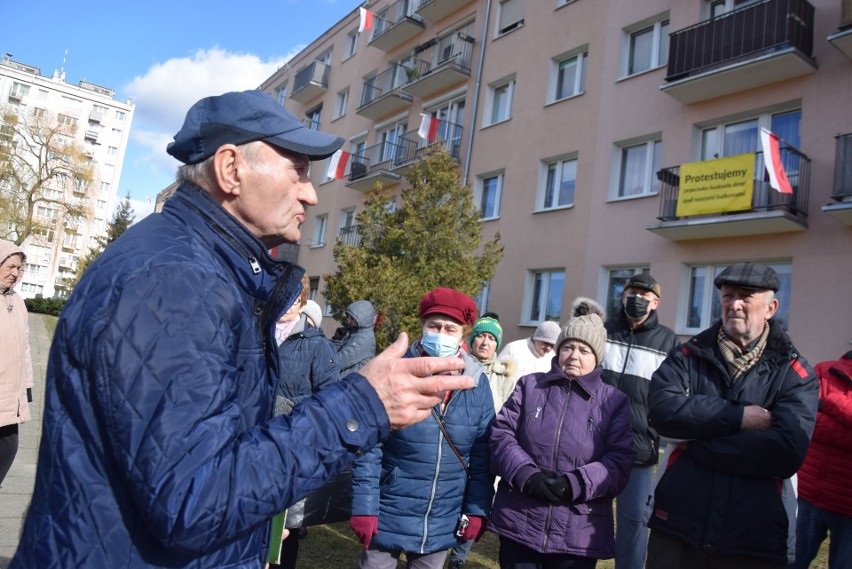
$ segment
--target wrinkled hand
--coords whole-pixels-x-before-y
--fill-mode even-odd
[[[747,431],[759,429],[768,429],[771,425],[772,419],[772,415],[770,411],[757,405],[749,405],[744,408],[743,416],[741,426],[741,431]]]
[[[478,542],[484,533],[485,531],[485,518],[481,516],[468,515],[468,525],[460,539],[463,541],[473,540]]]
[[[408,346],[408,339],[406,333],[401,333],[397,340],[380,354],[371,360],[359,371],[370,383],[382,401],[389,418],[392,429],[402,428],[420,422],[428,417],[433,406],[441,402],[446,391],[470,389],[475,386],[473,379],[467,376],[435,375],[450,371],[458,371],[463,369],[465,363],[459,358],[441,358],[431,357],[403,358]]]
[[[350,519],[349,525],[363,546],[365,550],[368,548],[373,536],[378,534],[378,516],[370,516],[352,515]]]
[[[565,489],[566,481],[555,473],[544,469],[530,476],[523,487],[522,492],[527,495],[541,501],[554,504],[560,502]],[[558,483],[561,478],[562,484]]]

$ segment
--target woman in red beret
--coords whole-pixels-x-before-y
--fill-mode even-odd
[[[351,528],[364,546],[358,567],[362,569],[395,568],[400,554],[404,552],[412,569],[438,569],[443,567],[448,549],[463,541],[481,537],[493,498],[493,477],[490,472],[488,434],[495,415],[489,384],[478,361],[461,348],[469,335],[476,317],[476,305],[470,297],[453,289],[437,288],[423,297],[419,310],[423,334],[410,348],[407,357],[452,357],[464,359],[465,367],[462,374],[480,379],[472,390],[448,392],[442,404],[436,405],[430,418],[410,427],[397,431],[354,464]]]

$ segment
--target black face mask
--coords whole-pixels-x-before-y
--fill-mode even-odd
[[[624,308],[626,316],[631,320],[636,321],[644,319],[648,315],[649,300],[646,299],[640,296],[628,296]]]

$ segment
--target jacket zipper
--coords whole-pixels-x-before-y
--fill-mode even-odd
[[[556,437],[553,452],[553,464],[554,472],[557,467],[558,459],[558,451],[566,414],[572,393],[570,382],[567,386],[567,396],[561,410],[559,424],[556,433]],[[552,512],[553,506],[549,504],[546,517],[542,547],[542,551],[547,552],[547,547],[550,524],[552,520]]]
[[[430,492],[430,496],[426,511],[424,515],[424,530],[420,548],[420,554],[425,553],[425,545],[428,538],[428,521],[434,502],[442,459],[443,451],[443,434],[439,428],[438,433],[438,449],[436,465]],[[444,410],[439,416],[442,423],[446,415],[446,411],[450,403],[456,397],[457,393],[453,393]]]

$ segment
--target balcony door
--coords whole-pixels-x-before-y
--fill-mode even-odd
[[[379,140],[381,144],[381,162],[395,162],[401,160],[404,152],[403,138],[407,125],[406,121],[402,121],[384,130],[379,133]]]
[[[448,101],[427,111],[429,115],[441,121],[438,131],[437,140],[443,140],[449,153],[456,158],[460,157],[461,142],[465,110],[465,98],[463,96]]]

